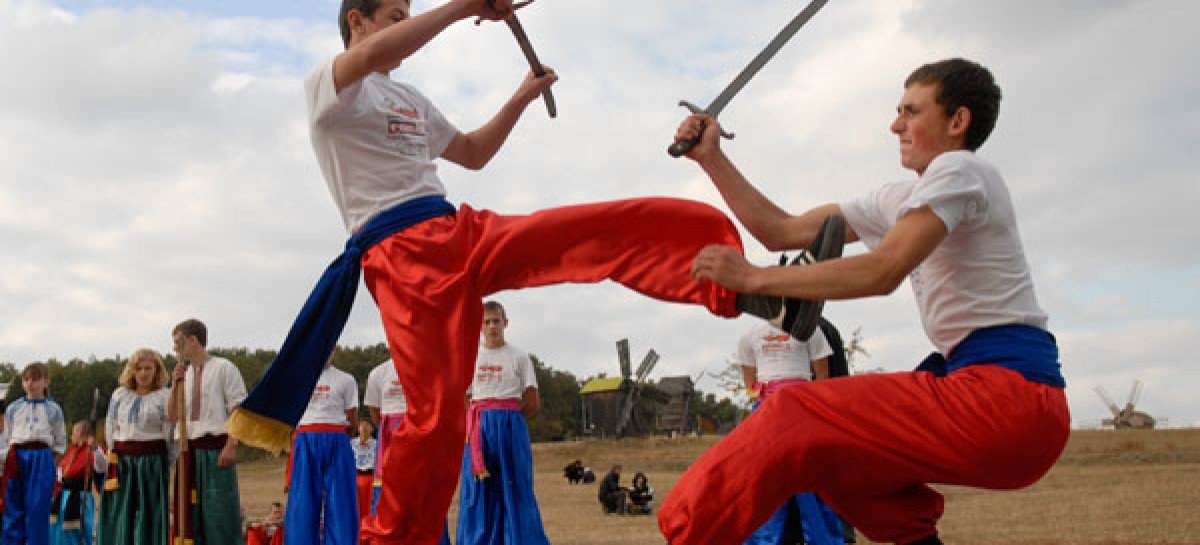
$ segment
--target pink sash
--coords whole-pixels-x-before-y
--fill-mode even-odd
[[[786,379],[780,379],[772,380],[764,384],[760,387],[760,400],[764,400],[770,395],[782,388],[790,385],[809,382],[809,379],[799,378],[788,378]]]
[[[520,400],[515,398],[506,398],[504,399],[485,399],[472,401],[467,416],[467,440],[470,451],[470,460],[473,475],[478,479],[483,479],[489,476],[483,456],[482,442],[480,426],[480,415],[482,411],[491,410],[509,410],[520,411]]]

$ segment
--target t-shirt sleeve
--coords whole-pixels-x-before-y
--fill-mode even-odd
[[[361,81],[344,88],[340,94],[336,89],[333,74],[333,68],[336,57],[330,57],[306,76],[305,81],[305,93],[309,116],[310,125],[323,125],[335,118],[337,114],[353,103],[362,89]]]
[[[883,189],[881,188],[855,199],[840,203],[840,207],[847,222],[864,244],[870,248],[876,248],[889,228],[889,223],[884,214],[884,209],[882,205]]]
[[[451,141],[459,132],[458,128],[446,118],[432,102],[422,95],[413,91],[424,104],[424,110],[429,148],[431,158],[441,157]]]
[[[749,367],[757,367],[757,363],[753,343],[756,336],[753,331],[744,335],[739,339],[737,351],[734,355],[735,360],[738,365]]]
[[[912,211],[927,206],[939,217],[951,232],[961,224],[971,224],[979,221],[986,216],[987,204],[983,178],[977,169],[972,168],[969,157],[962,152],[942,154],[931,163],[922,176],[911,196],[901,205],[897,217],[902,217]]]
[[[364,394],[364,406],[380,408],[381,406],[382,389],[381,378],[382,374],[373,370],[368,376],[366,387]]]
[[[538,384],[535,370],[531,357],[527,354],[522,354],[520,358],[520,375],[522,390],[531,387],[538,388]]]
[[[358,409],[358,398],[357,385],[352,375],[347,374],[343,383],[344,410]]]

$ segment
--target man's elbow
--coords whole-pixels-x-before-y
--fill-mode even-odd
[[[869,295],[878,296],[886,296],[892,294],[903,282],[907,275],[907,271],[900,267],[892,266],[885,266],[876,270],[868,287]]]

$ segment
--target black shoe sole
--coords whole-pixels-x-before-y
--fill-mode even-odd
[[[818,325],[818,320],[823,309],[824,301],[784,298],[785,311],[783,322],[784,330],[798,340],[807,341],[813,334]],[[827,217],[807,251],[818,262],[840,257],[843,251],[845,238],[845,222],[843,217],[835,214]],[[792,261],[792,265],[800,264],[803,253]]]

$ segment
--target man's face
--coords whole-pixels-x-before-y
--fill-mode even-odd
[[[370,17],[362,16],[363,33],[361,37],[365,38],[396,23],[404,20],[408,18],[410,13],[410,8],[408,0],[382,0],[378,9]]]
[[[940,87],[936,84],[926,84],[914,83],[906,89],[897,108],[897,116],[891,126],[891,131],[899,137],[901,161],[903,167],[916,171],[919,176],[936,157],[942,153],[962,148],[962,133],[966,130],[957,126],[952,118],[945,115],[943,106],[937,103],[936,96]]]
[[[185,359],[190,356],[189,352],[190,338],[181,332],[176,332],[172,334],[173,342],[173,350],[181,359]]]
[[[489,344],[503,343],[504,339],[504,331],[508,323],[506,318],[502,313],[490,311],[484,311],[483,324],[482,328],[485,339]]]

